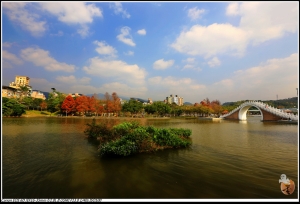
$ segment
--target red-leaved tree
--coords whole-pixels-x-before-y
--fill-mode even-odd
[[[47,108],[47,104],[44,100],[40,105],[41,109],[42,110]]]
[[[96,100],[95,96],[91,96],[93,97],[88,97],[88,111],[91,113],[95,113],[96,111]]]
[[[116,92],[113,92],[112,96],[112,100],[113,112],[115,112],[118,117],[120,111],[122,107],[121,106],[120,99],[117,94]]]
[[[76,111],[76,106],[75,101],[71,95],[68,95],[64,100],[62,104],[61,109],[68,114],[73,113]]]
[[[76,104],[76,109],[79,113],[81,116],[81,113],[84,114],[89,110],[88,102],[88,98],[85,96],[80,96],[78,97],[77,97],[75,102]]]

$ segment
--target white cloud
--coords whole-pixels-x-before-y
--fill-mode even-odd
[[[258,44],[267,41],[267,40],[279,38],[283,36],[288,32],[294,33],[298,30],[299,22],[299,2],[245,2],[235,5],[238,3],[229,4],[227,11],[227,15],[238,15],[241,17],[239,27],[248,33],[249,37],[254,44]]]
[[[177,38],[170,46],[179,52],[195,56],[198,55],[206,57],[204,58],[212,57],[219,54],[228,53],[240,56],[244,54],[246,49],[250,44],[255,45],[273,39],[277,39],[283,36],[287,33],[294,33],[298,31],[299,19],[299,2],[245,2],[239,3],[235,2],[228,5],[226,12],[227,15],[240,17],[239,27],[228,24],[219,24],[215,23],[207,26],[197,25],[192,26],[189,30],[183,30]]]
[[[4,42],[2,45],[2,47],[10,48],[14,43]]]
[[[136,44],[134,43],[130,34],[130,30],[131,30],[130,28],[125,26],[126,27],[122,27],[121,30],[121,35],[120,33],[117,37],[117,39],[120,41],[126,44],[131,46],[135,46]]]
[[[106,60],[106,61],[97,57],[95,57],[90,59],[90,65],[83,68],[84,71],[88,74],[96,76],[99,76],[103,78],[108,78],[111,80],[118,81],[121,83],[133,84],[138,85],[143,85],[145,80],[146,75],[146,71],[135,64],[134,65],[130,65],[122,61],[118,60]]]
[[[220,66],[221,64],[220,60],[216,57],[213,57],[208,63],[209,66],[211,67]]]
[[[79,25],[80,27],[77,32],[83,37],[86,37],[89,33],[89,28],[87,25],[88,23],[92,23],[94,17],[103,17],[101,9],[95,6],[95,4],[90,4],[83,2],[39,2],[35,3],[19,2],[6,2],[2,5],[11,21],[13,21],[21,25],[24,29],[29,31],[32,35],[37,36],[41,36],[46,30],[46,21],[39,20],[40,16],[37,14],[38,10],[46,11],[53,15],[57,17],[59,21],[71,25]]]
[[[100,41],[94,41],[93,43],[97,45],[98,47],[96,49],[97,52],[102,55],[106,55],[114,57],[116,57],[117,51],[116,49],[109,45],[104,41],[98,42]]]
[[[75,82],[74,84],[74,78],[72,77],[67,77],[64,79],[68,80],[72,80],[68,82],[64,82],[62,80],[60,84],[60,79],[56,79],[58,80],[54,82],[49,82],[48,80],[41,78],[30,78],[30,85],[34,88],[32,89],[37,89],[41,91],[43,91],[52,92],[51,88],[55,88],[57,91],[68,94],[69,93],[77,93],[88,94],[99,93],[97,88],[90,85],[83,85],[86,83]],[[66,86],[66,83],[68,83],[69,86]],[[81,79],[85,80],[84,77]]]
[[[48,51],[38,48],[26,48],[28,49],[23,49],[21,52],[21,56],[23,59],[24,60],[31,62],[37,66],[40,66],[45,68],[46,70],[51,71],[60,71],[71,72],[75,71],[75,67],[74,65],[70,65],[56,61],[55,59],[51,57]]]
[[[76,25],[76,24],[80,25],[80,27],[77,31],[77,33],[84,37],[88,36],[90,34],[89,32],[89,28],[87,25],[88,23],[92,23],[94,17],[103,17],[101,9],[95,6],[95,4],[90,4],[83,2],[40,2],[39,4],[41,8],[45,10],[58,18],[58,20],[64,23],[71,25]]]
[[[299,56],[297,52],[285,58],[277,59],[271,59],[257,66],[249,68],[245,70],[241,70],[234,72],[232,77],[222,80],[211,85],[210,93],[206,93],[212,95],[217,96],[222,100],[230,98],[231,101],[245,100],[249,99],[250,100],[275,100],[277,93],[280,98],[288,98],[292,96],[296,96],[296,92],[295,88],[298,87],[299,75]]]
[[[161,100],[164,100],[166,96],[170,94],[177,95],[184,98],[190,97],[189,96],[191,92],[196,93],[201,92],[206,90],[206,86],[198,83],[190,78],[177,78],[169,76],[164,78],[160,76],[156,76],[148,79],[148,85],[151,86],[151,90],[149,90],[149,95],[154,96],[156,97],[154,98],[161,98]],[[164,93],[162,94],[155,92],[156,88],[160,90],[164,90]]]
[[[80,27],[77,31],[78,34],[84,38],[88,36],[90,34],[89,29],[90,28],[86,25],[81,25],[81,29]]]
[[[201,55],[205,57],[209,57],[213,56],[217,54],[229,52],[235,54],[243,54],[245,50],[248,41],[246,32],[229,24],[215,24],[217,23],[207,26],[195,25],[188,31],[183,31],[173,44],[171,44],[171,47],[180,52],[185,53],[196,56],[197,55]]]
[[[158,70],[162,69],[160,70],[166,69],[170,67],[174,64],[174,60],[172,60],[164,61],[164,59],[160,59],[156,61],[153,63],[153,68],[157,70]]]
[[[299,77],[299,54],[295,53],[285,58],[270,59],[265,62],[258,65],[234,72],[231,77],[221,79],[220,81],[210,84],[204,85],[190,78],[180,78],[156,76],[148,79],[148,87],[152,86],[149,90],[149,97],[164,99],[170,94],[176,95],[183,97],[184,101],[191,100],[190,102],[201,101],[202,99],[207,97],[212,100],[219,100],[223,103],[226,102],[244,100],[276,100],[276,96],[278,93],[279,99],[288,98],[296,96],[296,88],[298,87]],[[191,92],[197,94],[193,96],[190,95]]]
[[[190,64],[195,63],[195,58],[188,58],[185,60],[182,61],[188,63]]]
[[[89,94],[100,93],[100,92],[98,87],[95,87],[91,85],[73,84],[75,85],[73,85],[67,88],[69,89],[65,91],[67,92],[65,93],[74,93]]]
[[[83,77],[79,79],[78,78],[79,83],[84,84],[89,84],[91,79],[92,78],[87,77]]]
[[[92,23],[94,17],[103,17],[101,9],[100,9],[94,5],[96,4],[90,4],[83,2],[40,2],[39,4],[42,8],[58,18],[58,20],[64,23],[71,24],[81,24]]]
[[[188,69],[197,71],[198,72],[203,70],[199,67],[194,66],[196,65],[190,64],[186,64],[183,68],[182,70],[184,70]]]
[[[10,20],[15,22],[21,26],[24,29],[28,31],[34,36],[40,36],[45,32],[46,28],[46,22],[44,21],[40,21],[39,19],[39,15],[38,15],[27,10],[25,7],[31,3],[21,2],[4,2],[2,5],[4,9],[4,11],[8,16]]]
[[[89,84],[91,79],[87,77],[77,78],[73,75],[69,75],[71,76],[60,76],[56,77],[56,80],[64,83],[71,84]]]
[[[117,82],[110,82],[112,83],[107,83],[98,88],[99,91],[103,93],[107,92],[111,94],[111,93],[115,92],[119,95],[130,97],[146,97],[147,87],[143,86],[133,86],[129,84]]]
[[[129,51],[123,54],[126,54],[124,55],[133,56],[134,54],[134,52],[133,51]]]
[[[59,32],[56,34],[49,34],[52,36],[58,36],[59,37],[64,35],[65,34],[61,31],[57,31]]]
[[[205,10],[203,9],[199,9],[196,7],[193,8],[188,10],[188,17],[192,19],[192,20],[196,20],[201,18],[202,16],[200,15],[204,14]]]
[[[146,30],[144,29],[140,29],[142,30],[138,30],[137,33],[140,35],[146,35]]]
[[[59,84],[55,83],[52,83],[47,80],[43,78],[34,78],[30,77],[30,84],[34,90],[35,89],[42,91],[50,92],[52,91],[51,88],[56,88],[56,90],[62,92],[62,88]]]
[[[6,69],[7,68],[13,68],[12,64],[7,61],[3,61],[2,63],[2,67]]]
[[[122,17],[125,18],[130,18],[130,14],[125,10],[123,8],[121,3],[119,2],[115,2],[111,4],[110,3],[110,8],[111,8],[113,9],[115,14],[118,15],[118,14],[122,14]]]
[[[24,64],[22,63],[24,62],[15,55],[5,50],[2,50],[2,58],[5,63],[9,63],[6,65],[9,65],[11,63],[18,65]]]
[[[188,64],[186,65],[185,65],[183,69],[190,69],[194,68],[194,65]]]
[[[227,6],[226,11],[226,15],[233,16],[235,16],[239,14],[239,3],[237,2],[233,2],[235,3],[231,3]]]
[[[194,70],[198,72],[203,70],[201,68],[197,66],[197,64],[195,60],[195,58],[188,58],[185,60],[181,60],[185,63],[187,63],[186,66],[185,64],[181,70],[186,70],[190,69],[188,70]]]

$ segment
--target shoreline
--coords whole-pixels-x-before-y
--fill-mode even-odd
[[[37,117],[35,118],[41,117],[45,117],[62,118],[89,118],[93,119],[91,118],[112,119],[120,119],[124,118],[129,119],[172,119],[176,117],[127,117],[123,116],[121,117],[117,117],[111,116],[113,117],[96,116],[67,116],[47,115],[23,115],[21,116],[2,116],[2,118],[32,118]],[[181,117],[177,117],[175,118],[179,118]]]

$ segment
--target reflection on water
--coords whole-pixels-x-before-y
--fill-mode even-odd
[[[173,149],[156,152],[152,154],[146,153],[123,158],[100,158],[97,151],[98,142],[89,140],[84,136],[85,123],[91,122],[91,118],[62,118],[3,118],[2,146],[3,172],[3,198],[200,198],[298,198],[298,126],[289,124],[263,123],[256,117],[249,117],[247,121],[204,121],[196,119],[136,119],[144,125],[151,125],[159,127],[188,128],[192,130],[192,147],[185,149]],[[292,195],[286,196],[280,190],[279,178],[282,173],[295,182],[296,188]],[[118,124],[126,119],[97,119],[98,122],[109,121],[114,124]]]

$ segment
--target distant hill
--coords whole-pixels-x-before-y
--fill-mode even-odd
[[[184,102],[183,105],[194,105],[192,103],[188,102]]]
[[[39,91],[45,95],[45,96],[47,100],[49,96],[49,92]]]
[[[105,94],[101,93],[99,93],[95,95],[98,97],[96,98],[101,99],[105,99]],[[122,99],[123,100],[130,100],[130,98],[118,95],[118,97]],[[95,94],[88,94],[85,96],[92,96]]]
[[[149,101],[144,99],[131,97],[137,100],[138,101],[142,102],[142,103],[146,102],[147,103]]]

